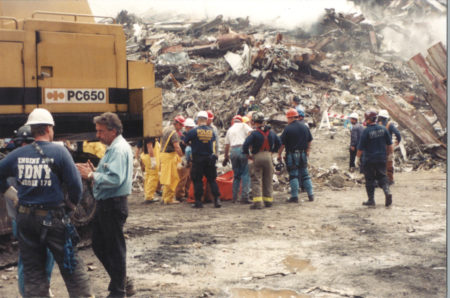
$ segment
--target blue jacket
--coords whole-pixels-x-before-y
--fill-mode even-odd
[[[100,200],[129,195],[131,192],[133,172],[133,154],[130,146],[126,140],[120,135],[118,135],[106,150],[104,157],[100,161],[94,174],[93,173],[94,179],[93,193],[96,200]]]
[[[357,149],[363,151],[363,163],[368,162],[373,163],[382,162],[386,162],[386,146],[392,145],[392,141],[391,136],[385,127],[381,126],[377,124],[371,124],[366,127],[363,132]]]
[[[249,153],[249,149],[251,146],[251,153],[254,154],[258,153],[263,144],[264,140],[264,136],[257,130],[255,129],[246,139],[243,145],[242,150],[243,153],[248,155]],[[279,138],[274,132],[270,131],[268,137],[270,152],[277,152],[281,145],[280,139]],[[267,130],[266,126],[261,129],[265,132],[267,131]]]
[[[192,154],[194,156],[209,156],[213,154],[218,154],[217,152],[215,153],[214,151],[216,139],[216,135],[212,127],[207,125],[203,125],[195,128],[191,130],[186,134],[185,141],[187,143],[191,142]]]
[[[360,123],[356,123],[356,124],[352,126],[351,133],[351,139],[350,146],[354,146],[357,147],[363,131],[364,129],[364,128]]]
[[[384,119],[378,123],[383,126],[386,127],[391,136],[394,134],[395,135],[398,142],[402,141],[401,140],[401,135],[399,131],[393,123],[387,119]]]
[[[67,187],[69,198],[72,203],[77,204],[81,198],[82,190],[82,186],[81,177],[68,150],[63,146],[49,142],[39,141],[37,143],[42,149],[45,155],[53,161],[53,165],[51,167],[37,151],[32,145],[17,148],[0,161],[0,180],[2,185],[6,185],[5,180],[9,177],[15,177],[18,183],[18,190],[19,204],[27,204],[44,205],[47,207],[56,207],[62,205],[64,201],[64,196],[62,186],[63,182]]]

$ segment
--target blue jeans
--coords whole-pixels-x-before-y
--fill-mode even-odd
[[[313,188],[310,176],[307,167],[307,157],[306,152],[295,151],[297,152],[288,152],[286,155],[286,164],[289,175],[289,180],[291,192],[291,197],[298,197],[299,188],[302,184],[309,196],[313,196]]]
[[[241,147],[236,147],[231,149],[230,157],[231,159],[232,169],[234,173],[234,177],[232,189],[233,197],[233,201],[237,200],[239,194],[241,182],[242,180],[242,193],[241,198],[248,198],[250,189],[250,178],[249,171],[248,160],[246,155],[242,153]]]

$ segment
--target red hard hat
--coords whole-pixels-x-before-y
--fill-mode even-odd
[[[211,110],[207,110],[208,118],[209,119],[211,120],[214,119],[214,115]]]
[[[178,115],[174,118],[174,122],[175,121],[183,125],[184,125],[185,119],[182,115]]]
[[[286,112],[286,116],[287,118],[298,117],[298,113],[296,109],[292,108],[291,108]]]
[[[366,111],[365,113],[365,117],[366,121],[367,119],[371,119],[373,122],[377,116],[377,112],[372,110],[368,110],[370,111]]]
[[[242,116],[238,115],[235,115],[233,118],[233,120],[240,120],[238,121],[243,122]]]

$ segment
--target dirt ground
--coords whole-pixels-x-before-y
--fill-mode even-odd
[[[136,297],[388,297],[444,297],[446,293],[446,174],[444,169],[438,168],[428,171],[395,173],[396,183],[392,186],[393,207],[384,208],[384,197],[380,188],[376,190],[377,207],[369,209],[360,205],[366,198],[365,186],[351,182],[341,189],[331,188],[319,182],[315,185],[315,201],[292,204],[284,202],[288,195],[284,192],[276,192],[274,207],[261,210],[250,210],[248,206],[224,201],[222,209],[216,209],[209,203],[202,210],[192,209],[188,203],[166,206],[156,203],[144,206],[142,194],[133,194],[129,200],[130,211],[126,226],[128,257],[128,275],[133,278],[137,292]],[[346,132],[339,132],[332,140],[327,131],[313,132],[315,138],[311,161],[312,166],[327,168],[334,164],[346,171],[348,138]],[[80,250],[85,263],[93,269],[89,272],[95,295],[105,298],[109,280],[103,268],[94,255],[91,247]],[[17,297],[16,267],[9,267],[0,271],[0,297]],[[56,267],[50,284],[55,297],[67,297],[67,293]],[[306,194],[302,192],[301,197],[306,200]]]

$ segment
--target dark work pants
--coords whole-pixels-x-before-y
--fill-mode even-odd
[[[357,152],[356,148],[353,152],[350,148],[349,150],[350,154],[350,157],[349,168],[356,167],[355,162]]]
[[[378,181],[378,183],[383,190],[386,197],[390,192],[388,180],[386,174],[386,162],[378,162],[374,163],[366,162],[363,167],[365,177],[366,191],[368,196],[369,202],[374,200],[375,185],[375,181]]]
[[[203,193],[203,176],[205,176],[210,186],[214,199],[219,198],[220,194],[218,186],[216,182],[217,172],[215,164],[215,160],[210,157],[206,156],[193,156],[193,162],[191,172],[191,178],[193,182],[194,186],[194,193],[196,204],[200,204]]]
[[[91,296],[91,292],[89,282],[89,277],[85,269],[83,261],[79,256],[76,247],[74,247],[74,256],[77,262],[74,270],[71,274],[64,266],[65,227],[61,220],[62,216],[62,211],[58,211],[59,215],[54,215],[51,227],[44,227],[42,223],[44,218],[33,213],[29,214],[17,213],[17,227],[20,255],[23,261],[24,283],[24,297],[49,297],[49,281],[46,271],[47,248],[51,251],[57,263],[70,297],[86,297]]]
[[[123,231],[123,227],[127,219],[128,213],[127,196],[112,198],[104,200],[97,200],[97,207],[95,216],[93,220],[92,237],[92,247],[95,254],[102,264],[109,275],[111,280],[108,289],[112,297],[125,297],[126,275],[126,245]]]

